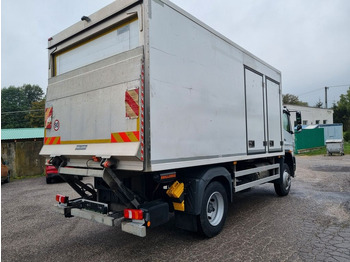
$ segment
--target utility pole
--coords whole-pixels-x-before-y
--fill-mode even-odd
[[[327,94],[327,89],[328,89],[330,88],[326,86],[325,89],[325,106],[326,110],[328,107]]]

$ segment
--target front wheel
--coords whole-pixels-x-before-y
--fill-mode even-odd
[[[291,187],[291,175],[289,167],[285,162],[283,165],[282,175],[274,184],[275,191],[277,195],[281,196],[285,196],[288,195],[289,192]]]
[[[224,187],[221,183],[215,181],[210,183],[205,190],[202,202],[201,212],[198,218],[199,222],[199,231],[207,237],[213,237],[220,233],[224,225],[226,219],[228,206],[227,195],[226,191]]]

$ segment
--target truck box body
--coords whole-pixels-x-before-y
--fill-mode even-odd
[[[169,212],[174,213],[176,227],[202,233],[209,238],[217,235],[223,228],[227,214],[228,203],[233,201],[233,194],[266,183],[272,183],[278,196],[286,196],[289,192],[296,167],[293,150],[293,132],[290,123],[290,110],[281,107],[281,73],[168,1],[164,0],[119,0],[102,9],[49,39],[49,84],[47,92],[45,115],[45,139],[41,154],[49,159],[48,163],[58,168],[58,174],[81,196],[75,200],[60,194],[56,196],[58,211],[68,217],[80,217],[111,226],[121,225],[121,230],[142,237],[146,237],[146,230],[165,223],[169,220]],[[85,184],[80,180],[81,176],[94,176],[94,184]],[[298,113],[298,125],[302,118]]]
[[[124,0],[115,2],[88,17],[91,21],[82,21],[54,36],[49,42],[49,83],[47,92],[45,142],[41,154],[47,157],[64,156],[68,159],[68,165],[72,167],[99,167],[97,163],[86,163],[92,156],[118,159],[118,170],[156,171],[283,155],[281,92],[281,73],[168,1],[164,0]],[[85,175],[99,176],[93,172]]]

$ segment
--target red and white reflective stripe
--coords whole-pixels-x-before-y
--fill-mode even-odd
[[[48,107],[50,108],[46,108],[45,111],[45,128],[47,129],[51,129],[52,125],[52,121],[53,107]]]
[[[67,203],[69,198],[69,197],[58,194],[56,196],[56,201],[60,203]]]
[[[141,123],[140,128],[141,128],[140,132],[141,148],[141,161],[145,160],[144,159],[144,61],[142,61],[141,78],[141,115],[140,119]]]
[[[138,118],[139,114],[139,90],[137,87],[136,89],[126,90],[125,95],[125,105],[126,117],[131,119]]]

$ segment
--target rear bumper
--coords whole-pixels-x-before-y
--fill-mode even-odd
[[[124,217],[111,216],[111,215],[106,214],[102,214],[95,212],[87,210],[74,208],[68,206],[60,205],[62,204],[57,204],[54,206],[54,210],[59,213],[66,216],[67,217],[78,217],[82,218],[99,223],[109,226],[120,226],[122,221],[124,220]]]
[[[64,205],[60,204],[55,204],[54,208],[55,211],[67,217],[78,217],[92,221],[109,226],[113,227],[117,227],[121,226],[122,231],[141,237],[146,237],[146,227],[144,224],[145,220],[134,222],[136,221],[127,220],[122,216],[114,214],[115,215],[102,214],[95,212],[83,209],[79,209]]]

